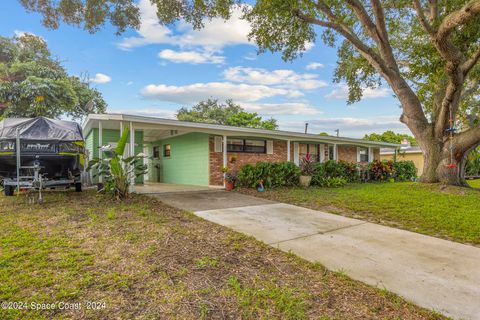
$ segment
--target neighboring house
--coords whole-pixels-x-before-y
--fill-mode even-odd
[[[222,168],[227,167],[234,172],[246,164],[254,164],[260,161],[275,162],[292,161],[298,165],[306,154],[313,154],[316,161],[341,160],[357,163],[367,163],[380,158],[380,147],[399,148],[401,145],[356,139],[274,130],[255,129],[211,124],[189,122],[151,117],[119,114],[90,114],[84,122],[83,127],[86,145],[90,158],[99,156],[99,147],[107,145],[114,146],[123,127],[129,126],[134,135],[130,135],[126,155],[143,153],[150,157],[148,161],[148,176],[139,178],[136,182],[141,183],[145,179],[151,182],[157,182],[212,186],[223,186],[223,177]]]
[[[380,160],[394,160],[396,154],[397,160],[408,160],[413,161],[418,171],[417,172],[418,176],[422,175],[424,165],[423,154],[421,148],[417,146],[411,146],[410,142],[406,139],[402,141],[400,151],[393,148],[380,148]]]

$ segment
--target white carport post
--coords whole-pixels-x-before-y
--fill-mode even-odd
[[[338,159],[337,160],[338,156],[338,153],[337,144],[334,144],[333,147],[333,160],[337,161]]]
[[[119,125],[120,125],[119,139],[122,135],[124,130],[123,121],[120,121]],[[123,158],[125,155],[125,149],[124,152],[122,155]]]
[[[225,135],[223,135],[223,167],[222,169],[227,167],[227,136]],[[224,187],[226,187],[225,180],[225,178],[223,182]],[[225,172],[224,174],[224,179],[225,177]]]
[[[129,157],[133,157],[135,154],[135,130],[132,122],[129,123],[130,127],[130,144]],[[134,188],[135,182],[135,172],[133,171],[130,176],[130,188],[131,188],[130,192],[134,192],[135,186]]]
[[[102,149],[103,143],[103,126],[102,121],[100,121],[98,122],[99,136],[99,140],[98,138],[99,144],[99,158],[102,159],[103,159],[103,153]],[[99,175],[99,183],[103,183],[103,176],[101,175]]]
[[[291,151],[290,149],[291,141],[289,140],[287,140],[287,162],[290,162],[291,160],[291,154],[290,156]]]

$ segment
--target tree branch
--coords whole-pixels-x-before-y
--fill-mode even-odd
[[[477,126],[462,132],[455,136],[453,143],[455,146],[455,150],[461,152],[465,152],[469,150],[472,146],[476,146],[480,144],[480,126]]]
[[[477,15],[480,11],[480,0],[472,0],[464,6],[461,9],[451,13],[445,18],[439,27],[437,35],[440,39],[448,37],[453,29],[460,25],[464,24]]]
[[[436,32],[427,20],[425,16],[424,11],[419,1],[420,0],[413,0],[413,5],[416,11],[419,18],[421,24],[425,31],[432,37],[434,37]]]
[[[327,17],[329,21],[337,26],[334,30],[345,37],[359,52],[383,77],[389,84],[402,103],[403,111],[401,121],[408,125],[416,136],[427,137],[430,126],[418,98],[406,81],[402,78],[389,44],[381,39],[375,25],[370,18],[361,3],[355,0],[347,0],[347,2],[353,6],[358,19],[363,21],[362,24],[366,29],[371,28],[367,32],[374,35],[372,37],[378,45],[381,56],[373,49],[367,45],[345,24],[337,21],[342,21],[331,11],[330,7],[320,0],[316,5],[319,10]],[[377,13],[380,13],[379,8],[378,6]],[[381,5],[377,1],[376,5]]]
[[[438,15],[438,1],[436,0],[429,0],[430,18],[429,16],[430,23],[432,23],[437,19]]]
[[[462,53],[449,39],[449,37],[454,28],[464,24],[475,17],[480,13],[480,0],[472,0],[460,9],[451,13],[445,17],[439,27],[434,39],[435,45],[441,56],[446,60],[456,64],[463,63],[466,58]]]
[[[480,46],[475,53],[471,58],[464,62],[461,68],[463,72],[464,76],[466,76],[469,72],[476,64],[479,61],[480,57]]]

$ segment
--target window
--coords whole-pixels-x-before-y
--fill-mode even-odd
[[[300,158],[304,158],[308,153],[311,156],[314,161],[320,161],[319,146],[320,145],[314,144],[310,144],[300,143],[299,146],[299,152]]]
[[[245,147],[244,151],[246,152],[257,153],[266,153],[266,141],[264,140],[245,140]]]
[[[242,139],[228,139],[227,142],[227,151],[232,152],[243,152],[244,150],[244,140]]]
[[[228,139],[227,142],[227,151],[230,152],[236,152],[257,153],[266,153],[266,140],[257,140],[235,139]]]
[[[362,162],[369,162],[368,148],[366,148],[360,147],[358,151],[359,153],[359,161]]]
[[[170,144],[167,144],[163,145],[163,153],[164,157],[170,157],[171,153],[171,148]]]
[[[331,144],[328,148],[329,161],[330,160],[334,160],[334,146],[332,145]]]
[[[158,159],[160,156],[160,147],[158,146],[154,146],[153,149],[153,158]]]

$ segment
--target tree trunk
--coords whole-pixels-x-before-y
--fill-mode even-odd
[[[424,166],[422,175],[419,180],[420,182],[427,183],[438,183],[438,182],[450,185],[463,186],[468,186],[465,180],[464,174],[466,161],[466,153],[463,153],[455,149],[454,151],[453,159],[451,159],[450,150],[450,146],[448,142],[444,145],[430,142],[422,144],[422,148],[424,161]]]

